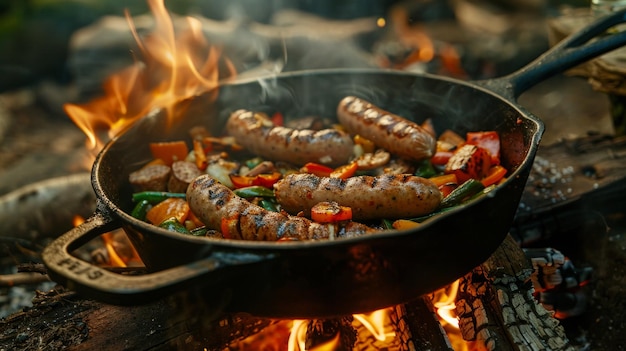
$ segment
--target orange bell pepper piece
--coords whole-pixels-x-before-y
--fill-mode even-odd
[[[428,178],[428,179],[434,183],[439,187],[450,183],[458,184],[458,182],[457,178],[455,174],[451,173],[452,174],[445,174]]]
[[[195,158],[195,163],[198,168],[199,169],[203,171],[207,168],[208,164],[206,153],[203,144],[200,140],[195,140],[194,138],[193,143],[193,150]]]
[[[174,217],[181,223],[184,223],[190,212],[189,206],[185,199],[181,198],[168,198],[153,206],[146,214],[146,218],[151,224],[158,225],[167,219]]]
[[[486,187],[497,183],[501,180],[503,179],[507,172],[507,171],[504,167],[500,165],[496,165],[496,166],[491,167],[487,175],[482,179],[481,180],[482,184]]]
[[[352,210],[350,207],[342,206],[335,202],[320,202],[312,207],[311,212],[311,219],[316,222],[321,223],[330,223],[342,221],[351,220],[352,218]]]
[[[173,141],[171,142],[160,142],[150,143],[149,146],[152,154],[155,159],[162,159],[167,165],[171,166],[174,161],[184,160],[188,156],[189,150],[187,144],[183,141]]]
[[[351,162],[351,163],[338,167],[331,172],[329,176],[332,178],[335,178],[346,179],[353,176],[356,172],[358,168],[358,164],[355,162]]]

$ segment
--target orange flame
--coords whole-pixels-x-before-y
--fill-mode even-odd
[[[221,50],[209,45],[203,35],[200,21],[187,16],[183,30],[176,34],[175,26],[164,5],[163,0],[147,0],[155,19],[155,27],[152,33],[144,38],[139,36],[128,11],[126,15],[130,29],[139,47],[143,60],[138,62],[111,76],[103,84],[104,95],[83,105],[69,104],[64,105],[65,111],[78,127],[87,135],[89,148],[97,152],[106,141],[102,135],[106,133],[106,139],[112,138],[155,109],[165,109],[170,117],[170,124],[173,106],[178,102],[206,92],[214,91],[220,83],[221,76],[232,77],[237,73],[233,65],[228,59],[221,58]],[[225,74],[220,73],[220,66],[224,66]]]
[[[111,266],[118,267],[127,267],[125,262],[118,254],[114,247],[114,240],[111,233],[102,234],[102,238],[109,257],[109,262]]]
[[[362,324],[362,325],[366,327],[376,339],[380,341],[384,341],[388,338],[392,338],[396,335],[394,331],[390,332],[386,331],[385,325],[385,321],[389,313],[389,309],[381,309],[368,314],[356,314],[352,316]]]

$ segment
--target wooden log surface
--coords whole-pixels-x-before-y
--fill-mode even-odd
[[[487,350],[511,351],[530,350],[577,350],[569,342],[561,325],[532,295],[533,289],[531,279],[532,267],[528,259],[511,236],[507,236],[502,245],[488,260],[461,279],[456,309],[460,319],[460,326],[465,339],[477,342]]]

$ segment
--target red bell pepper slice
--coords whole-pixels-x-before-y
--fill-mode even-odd
[[[478,132],[468,132],[466,135],[466,143],[469,144],[478,146],[488,151],[491,157],[491,164],[496,165],[500,164],[500,139],[498,133],[495,131],[482,131]]]
[[[316,163],[310,162],[304,165],[300,170],[303,173],[308,173],[316,175],[320,177],[329,177],[330,175],[334,170],[331,168],[327,166]]]
[[[434,165],[439,165],[441,166],[446,164],[452,156],[454,153],[451,151],[436,151],[434,155],[431,158],[431,163]]]
[[[257,185],[272,189],[274,184],[283,176],[280,172],[274,172],[267,174],[263,173],[256,176],[254,182],[253,180],[253,185]]]
[[[282,113],[280,112],[275,112],[270,118],[272,122],[275,126],[284,126],[284,118]]]

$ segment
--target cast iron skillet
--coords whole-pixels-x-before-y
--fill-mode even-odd
[[[324,317],[370,311],[407,301],[448,284],[484,261],[500,245],[512,222],[544,128],[542,122],[516,103],[516,99],[522,92],[546,78],[625,44],[626,33],[602,36],[607,29],[624,21],[626,12],[619,12],[603,19],[565,40],[528,66],[506,77],[487,81],[467,82],[436,76],[384,70],[327,70],[296,72],[220,86],[218,101],[213,104],[204,95],[184,102],[185,120],[171,124],[163,111],[149,116],[104,146],[93,167],[92,183],[97,196],[97,210],[85,223],[59,237],[44,250],[43,259],[53,279],[90,297],[117,304],[135,304],[168,294],[193,288],[218,312],[248,312],[257,316],[303,318]],[[132,206],[128,175],[150,159],[148,142],[186,138],[189,127],[202,123],[218,134],[229,112],[240,108],[283,112],[287,118],[310,115],[334,116],[337,103],[347,95],[357,95],[393,112],[419,122],[431,117],[438,132],[450,127],[458,132],[496,130],[502,137],[502,163],[511,172],[506,182],[489,195],[426,222],[417,229],[383,233],[337,241],[276,243],[207,239],[169,232],[135,219],[127,214]],[[95,237],[120,226],[125,229],[149,270],[150,274],[135,276],[119,275],[77,259],[69,253]]]

